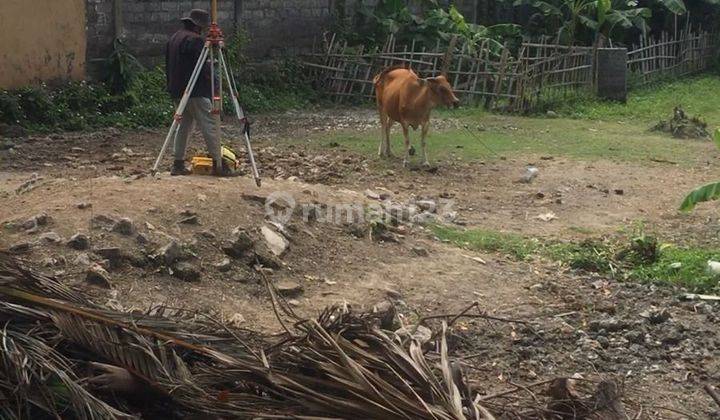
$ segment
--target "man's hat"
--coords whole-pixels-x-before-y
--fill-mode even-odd
[[[189,14],[181,19],[183,21],[188,21],[203,29],[208,27],[210,22],[210,18],[209,14],[206,10],[198,9],[194,9],[189,12]]]

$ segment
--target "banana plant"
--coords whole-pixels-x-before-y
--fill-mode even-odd
[[[700,203],[720,199],[720,182],[715,182],[697,188],[689,193],[685,198],[680,206],[680,210],[687,212],[691,211]],[[715,131],[714,138],[715,144],[718,149],[720,149],[720,128]]]

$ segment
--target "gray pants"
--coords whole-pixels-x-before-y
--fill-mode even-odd
[[[215,119],[211,113],[212,109],[212,101],[208,98],[196,97],[198,98],[190,98],[185,109],[174,143],[174,156],[175,160],[185,160],[188,139],[193,130],[196,121],[199,127],[207,146],[208,152],[212,158],[219,162],[221,159],[221,146],[219,138],[219,134],[216,129]]]

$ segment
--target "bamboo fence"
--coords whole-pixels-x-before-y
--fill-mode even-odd
[[[365,101],[374,97],[373,77],[386,67],[399,66],[410,68],[423,78],[445,74],[456,93],[466,103],[482,104],[486,107],[514,112],[524,112],[536,110],[549,102],[557,102],[584,91],[592,92],[595,78],[595,48],[559,45],[546,40],[522,43],[514,55],[508,48],[494,46],[487,40],[475,45],[453,40],[442,45],[439,41],[431,47],[414,42],[410,44],[398,44],[395,37],[391,36],[382,47],[374,50],[352,46],[332,35],[327,35],[320,47],[306,57],[304,63],[317,85],[337,101]],[[668,75],[679,76],[701,71],[709,67],[718,49],[718,37],[713,34],[687,30],[676,38],[664,33],[657,41],[645,37],[628,54],[627,70],[630,80],[640,79],[641,83],[646,83]]]
[[[702,71],[710,67],[718,52],[718,39],[717,34],[700,31],[693,33],[689,29],[681,32],[677,37],[665,32],[658,38],[641,37],[638,45],[633,46],[632,50],[628,52],[628,78],[634,84],[641,85],[663,79],[679,77]]]

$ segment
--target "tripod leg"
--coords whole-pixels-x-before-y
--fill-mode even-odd
[[[220,66],[228,82],[228,87],[236,114],[236,116],[241,123],[246,124],[246,122],[244,114],[237,98],[236,90],[225,61],[225,60],[221,50],[219,53]],[[254,179],[257,186],[261,187],[261,180],[252,149],[249,136],[248,131],[244,129],[245,142],[249,160],[251,165],[252,173]]]
[[[161,160],[166,151],[170,141],[177,133],[181,118],[184,112],[192,92],[196,84],[202,69],[204,63],[208,55],[210,43],[206,43],[196,64],[182,98],[175,111],[173,122],[169,130],[160,152],[155,162],[151,171],[152,175],[156,175]]]

